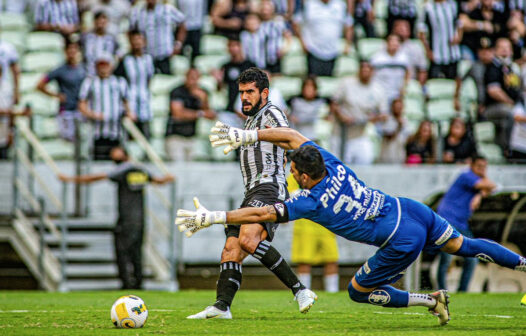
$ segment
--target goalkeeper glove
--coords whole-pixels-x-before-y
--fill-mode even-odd
[[[217,121],[215,125],[211,130],[211,133],[209,137],[212,147],[218,147],[224,145],[228,145],[223,151],[225,155],[231,151],[238,148],[243,145],[251,144],[255,143],[258,139],[257,130],[245,130],[233,127],[230,126],[219,121]]]
[[[205,207],[200,205],[198,198],[194,197],[193,201],[197,211],[192,211],[181,209],[177,211],[177,215],[175,223],[178,227],[180,232],[185,232],[186,237],[190,237],[196,232],[213,224],[226,224],[226,212],[222,211],[208,211]]]

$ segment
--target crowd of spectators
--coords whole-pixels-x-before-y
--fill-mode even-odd
[[[315,126],[321,121],[332,124],[329,139],[331,149],[347,162],[356,164],[387,163],[465,163],[479,151],[473,126],[481,122],[493,123],[495,130],[495,141],[505,159],[517,162],[526,161],[526,114],[523,101],[526,57],[523,45],[526,34],[526,4],[515,0],[429,0],[423,3],[412,0],[385,0],[386,16],[378,19],[378,5],[371,0],[65,0],[12,1],[0,0],[0,12],[30,16],[32,30],[58,33],[64,38],[64,63],[43,75],[35,88],[60,101],[58,118],[60,138],[75,142],[75,120],[93,123],[93,153],[95,159],[108,159],[110,149],[127,137],[120,122],[123,115],[129,116],[147,139],[151,139],[153,119],[151,85],[154,76],[172,76],[185,57],[189,63],[181,83],[170,88],[165,127],[164,151],[168,159],[178,161],[193,160],[199,121],[203,118],[212,120],[218,118],[235,125],[242,125],[236,79],[243,70],[255,66],[265,69],[272,78],[287,77],[285,56],[297,47],[305,56],[306,71],[297,90],[290,94],[290,87],[271,87],[269,100],[288,114],[291,125],[315,140],[321,140]],[[20,55],[12,44],[3,40],[0,30],[0,153],[6,157],[10,127],[20,101]],[[450,102],[456,111],[451,120],[435,120],[427,114],[426,104],[432,99],[431,82],[437,78],[456,82]],[[225,36],[225,57],[205,72],[199,70],[198,61],[203,52],[203,37],[207,34]],[[408,88],[415,82],[424,99],[422,118],[408,120]],[[459,99],[466,79],[471,79],[476,87],[475,111],[468,111]],[[360,47],[360,42],[384,36],[384,45],[367,54]],[[335,78],[340,73],[345,73],[329,92],[320,89],[320,81]],[[358,65],[355,71],[337,68],[340,58],[354,59]],[[212,104],[212,91],[224,92],[225,101],[222,107]],[[200,84],[202,75],[214,79],[214,87],[205,87]],[[58,92],[51,87],[51,82],[58,83]]]

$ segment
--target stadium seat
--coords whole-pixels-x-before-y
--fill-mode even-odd
[[[4,12],[0,12],[0,31],[26,31],[30,28],[25,15],[23,14],[12,13]]]
[[[160,117],[164,117],[168,116],[169,110],[169,106],[170,102],[168,93],[164,95],[162,95],[154,96],[152,100],[151,105],[152,110],[155,117],[159,116]]]
[[[477,145],[477,149],[479,153],[483,156],[491,163],[501,163],[505,161],[501,148],[497,145],[493,143],[483,143],[479,142]]]
[[[158,116],[154,117],[151,123],[151,127],[152,135],[153,138],[164,138],[165,134],[166,126],[167,116]]]
[[[407,83],[405,89],[405,96],[408,98],[415,99],[423,102],[424,100],[424,96],[422,87],[418,81],[413,79],[410,79]]]
[[[72,159],[74,154],[74,148],[73,144],[66,141],[62,139],[54,139],[52,140],[45,140],[41,142],[41,143],[44,148],[52,158],[57,159]]]
[[[274,77],[271,82],[271,89],[276,88],[280,90],[284,98],[287,99],[293,96],[300,94],[302,82],[300,78],[292,77],[281,76],[279,77]]]
[[[455,91],[456,85],[455,80],[449,79],[429,79],[426,84],[428,95],[430,99],[453,99]]]
[[[206,55],[224,55],[228,53],[227,46],[228,41],[226,37],[218,35],[202,35],[200,43],[201,54]]]
[[[14,45],[16,49],[19,54],[20,55],[24,54],[27,48],[26,43],[26,39],[27,33],[24,31],[1,31],[0,29],[0,40],[2,40],[10,43]]]
[[[53,116],[57,114],[59,105],[58,99],[52,98],[45,95],[41,93],[35,92],[34,93],[30,93],[23,95],[22,94],[21,103],[22,106],[29,104],[31,107],[34,114],[40,114],[49,116]]]
[[[318,92],[319,96],[328,98],[332,97],[334,93],[338,87],[340,80],[339,78],[331,77],[327,77],[321,76],[317,78],[318,90]]]
[[[228,102],[228,99],[227,92],[223,90],[219,91],[214,91],[209,95],[209,103],[211,108],[217,111],[221,111],[225,110]]]
[[[19,88],[21,93],[25,93],[35,91],[38,83],[43,77],[46,74],[42,73],[21,73],[20,78]]]
[[[453,100],[440,99],[442,100],[432,100],[427,103],[427,115],[430,120],[437,121],[446,121],[458,115],[457,111],[454,108]]]
[[[221,66],[229,60],[230,56],[228,55],[200,55],[195,58],[194,63],[197,69],[203,74],[208,74],[212,70],[221,68]]]
[[[117,40],[119,44],[119,48],[121,53],[124,54],[129,53],[130,49],[130,44],[129,39],[127,34],[123,33],[118,35]]]
[[[358,52],[360,56],[360,58],[366,59],[370,59],[374,53],[375,53],[385,47],[385,40],[378,38],[365,38],[359,40],[357,46]]]
[[[184,77],[180,76],[176,76],[160,74],[157,74],[153,76],[150,86],[151,91],[154,96],[161,95],[169,94],[174,88],[184,83]]]
[[[376,19],[380,18],[383,19],[387,19],[388,7],[388,5],[387,0],[376,0],[374,3],[374,11],[375,17]]]
[[[55,117],[39,116],[33,116],[33,128],[36,135],[40,138],[45,138],[50,139],[57,138],[59,134],[58,124]]]
[[[375,18],[374,23],[375,32],[376,36],[382,37],[387,35],[387,25],[386,20],[379,18]]]
[[[284,41],[285,47],[285,55],[304,55],[303,49],[299,40],[297,37],[294,36],[289,39]]]
[[[155,152],[163,159],[166,159],[167,156],[165,150],[165,142],[164,137],[160,138],[155,138],[150,141],[150,143]]]
[[[358,70],[359,64],[357,60],[351,57],[345,56],[341,56],[337,58],[335,66],[334,74],[338,77],[340,77],[352,75],[356,74]]]
[[[213,76],[201,75],[199,79],[199,86],[206,90],[209,94],[213,92],[217,91],[217,82],[215,78]]]
[[[475,82],[472,78],[466,78],[462,83],[460,94],[460,99],[462,112],[469,113],[471,118],[475,118],[478,106],[478,89]]]
[[[297,55],[292,54],[286,55],[282,58],[282,71],[283,75],[290,76],[303,76],[307,74],[307,66],[306,57],[303,55]]]
[[[173,73],[178,76],[180,76],[185,75],[188,70],[190,67],[190,62],[188,58],[184,56],[178,55],[176,55],[171,57],[170,64],[172,73]]]
[[[59,34],[50,32],[32,32],[27,35],[27,46],[29,51],[56,51],[63,52],[64,41],[63,37]]]
[[[471,68],[473,62],[470,60],[464,59],[459,62],[458,71],[458,73],[460,78],[464,78],[464,77]]]
[[[35,51],[24,55],[21,62],[22,64],[22,70],[25,72],[46,72],[51,70],[59,66],[63,63],[64,58],[62,52],[53,52],[47,51],[39,52]]]
[[[493,143],[494,143],[495,139],[495,125],[491,122],[479,122],[474,124],[474,132],[475,138],[478,142]]]
[[[404,113],[406,117],[410,120],[414,120],[418,121],[423,120],[425,116],[423,104],[422,100],[418,99],[416,99],[410,96],[406,96],[404,100]]]

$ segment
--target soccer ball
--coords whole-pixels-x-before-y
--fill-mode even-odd
[[[111,309],[111,319],[116,328],[142,328],[146,321],[148,316],[147,307],[142,299],[133,295],[126,295],[128,296],[123,296],[116,300]]]

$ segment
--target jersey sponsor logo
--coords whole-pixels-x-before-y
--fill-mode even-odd
[[[259,200],[252,200],[247,204],[251,207],[263,207],[269,205],[264,202]]]
[[[475,256],[475,257],[484,262],[489,262],[494,263],[493,257],[492,259],[489,255],[482,253],[480,253]]]
[[[369,296],[368,299],[369,302],[374,305],[385,305],[389,303],[391,298],[388,292],[384,290],[378,290],[378,289],[372,291]]]
[[[148,181],[148,175],[142,172],[131,172],[126,175],[126,177],[127,181],[130,186],[138,186],[146,184]]]
[[[449,224],[448,223],[448,227],[444,233],[435,241],[435,245],[441,245],[445,243],[451,236],[453,233],[453,227]]]

